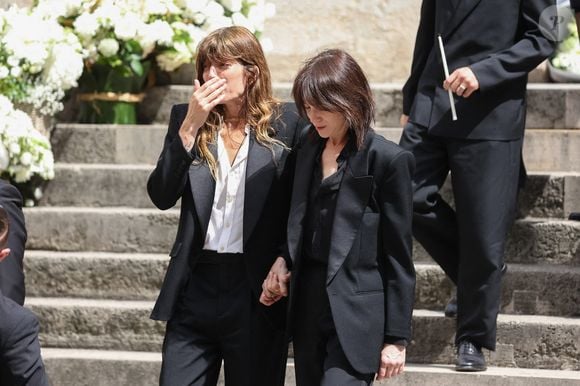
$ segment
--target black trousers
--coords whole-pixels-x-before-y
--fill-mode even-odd
[[[438,137],[429,135],[426,128],[410,123],[404,129],[400,143],[402,147],[413,152],[416,160],[416,169],[414,177],[414,205],[413,232],[415,237],[457,286],[458,306],[456,344],[467,338],[474,343],[491,350],[495,349],[497,316],[500,304],[501,268],[503,264],[506,237],[514,221],[521,164],[522,140],[505,141],[471,140]],[[455,210],[440,197],[439,191],[450,171],[455,204]]]
[[[194,385],[213,386],[217,384],[222,359],[224,364],[225,386],[275,386],[284,384],[286,360],[288,345],[284,331],[276,329],[265,317],[263,307],[252,294],[246,272],[243,254],[220,254],[204,251],[204,254],[193,270],[174,317],[168,322],[163,347],[163,357],[160,381],[160,385],[167,386]]]
[[[296,386],[366,386],[371,384],[375,374],[362,374],[353,369],[346,357],[338,339],[326,290],[326,265],[314,263],[310,264],[305,263],[301,268],[300,275],[297,279],[293,323],[293,343],[295,364]]]

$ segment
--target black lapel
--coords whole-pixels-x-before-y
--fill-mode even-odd
[[[303,218],[306,212],[308,200],[308,193],[312,177],[312,173],[319,145],[321,140],[317,133],[314,133],[312,127],[305,137],[304,142],[298,151],[297,155],[290,211],[288,225],[288,234],[287,234],[290,257],[295,261],[301,244]]]
[[[260,216],[274,177],[276,172],[276,168],[274,163],[272,150],[262,145],[256,141],[254,132],[250,130],[248,155],[246,169],[245,187],[243,225],[243,241],[245,245],[255,226]]]
[[[327,275],[327,284],[329,284],[338,271],[352,247],[354,240],[356,239],[364,211],[369,201],[372,192],[373,180],[373,176],[368,175],[368,148],[374,135],[374,132],[369,132],[365,141],[361,149],[352,153],[349,157],[347,168],[343,177],[337,199],[335,215],[332,228]]]
[[[205,239],[205,237],[211,214],[216,185],[215,180],[211,174],[209,167],[206,162],[199,162],[197,158],[189,169],[189,178],[193,199],[201,228],[202,239]],[[208,147],[217,162],[217,149],[216,144],[209,143]]]
[[[444,39],[453,33],[453,32],[469,14],[477,5],[481,0],[461,0],[453,13],[451,18],[443,25],[441,30],[443,35]]]

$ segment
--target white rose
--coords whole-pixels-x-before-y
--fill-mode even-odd
[[[32,177],[32,173],[30,169],[26,167],[18,166],[13,169],[15,169],[14,176],[14,181],[18,183],[22,183],[28,181]]]
[[[3,66],[0,66],[0,79],[6,78],[10,73],[10,72],[7,67]]]
[[[155,38],[158,44],[166,46],[172,45],[174,32],[170,25],[166,22],[161,20],[156,20],[150,24],[151,33]]]
[[[20,154],[21,150],[21,148],[19,144],[14,142],[9,144],[9,153],[15,155],[16,155]]]
[[[119,44],[115,39],[109,38],[108,38],[101,40],[101,41],[98,46],[98,51],[105,57],[109,57],[113,56],[118,53],[119,48]]]
[[[122,18],[118,18],[113,22],[115,23],[114,30],[115,34],[119,39],[127,41],[127,40],[134,39],[136,36],[140,26],[143,22],[139,16],[133,13],[126,13]]]
[[[169,50],[156,56],[156,61],[160,68],[164,71],[171,72],[176,70],[180,66],[191,61],[191,57],[187,52]]]
[[[95,35],[100,26],[97,17],[93,14],[87,13],[83,13],[73,22],[73,26],[75,31],[84,38],[89,38]]]
[[[195,13],[197,14],[193,15],[193,22],[198,25],[202,25],[205,21],[207,19],[205,15],[202,13]]]
[[[255,28],[251,21],[242,14],[238,12],[232,15],[232,20],[234,25],[245,27],[253,33],[255,32]]]
[[[203,11],[204,14],[208,16],[209,19],[219,17],[224,15],[224,7],[215,1],[210,1],[206,6]]]
[[[11,76],[18,78],[22,73],[22,69],[19,67],[12,67],[10,71]]]
[[[221,16],[217,17],[212,17],[208,18],[206,22],[203,26],[204,30],[211,31],[219,28],[232,26],[232,19],[224,16]]]
[[[83,73],[83,59],[81,54],[74,50],[71,46],[63,44],[56,44],[53,48],[50,56],[46,64],[43,73],[43,78],[46,83],[63,90],[67,90],[77,85],[77,81]]]
[[[32,160],[33,158],[31,153],[29,152],[23,152],[20,157],[20,163],[25,166],[29,166],[32,162]]]
[[[1,140],[0,142],[0,172],[4,171],[8,168],[9,164],[10,157],[9,156],[8,151],[2,142]]]
[[[240,12],[242,8],[242,0],[222,0],[221,3],[224,7],[228,9],[232,12]]]
[[[43,197],[42,189],[41,191],[40,187],[36,187],[33,193],[34,199],[38,200]]]

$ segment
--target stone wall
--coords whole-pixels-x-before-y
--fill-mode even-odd
[[[420,0],[330,0],[312,1],[308,0],[268,0],[276,4],[277,11],[276,16],[266,22],[265,35],[273,40],[274,50],[267,55],[275,81],[291,81],[302,61],[322,49],[333,47],[342,48],[351,53],[363,68],[371,82],[402,82],[408,76],[420,10]]]

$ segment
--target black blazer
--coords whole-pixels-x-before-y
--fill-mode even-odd
[[[415,275],[412,259],[412,186],[411,179],[414,168],[414,156],[370,130],[361,149],[352,153],[347,160],[347,165],[337,198],[335,216],[332,226],[327,278],[327,291],[337,333],[343,349],[351,365],[360,373],[375,373],[378,369],[384,336],[402,337],[410,341],[412,312],[414,299]],[[288,227],[288,242],[289,254],[292,261],[291,303],[296,279],[300,274],[303,226],[308,200],[309,187],[320,138],[314,129],[310,128],[303,138],[297,152],[296,169]]]
[[[176,238],[170,254],[171,258],[161,290],[151,316],[155,320],[169,320],[173,314],[181,290],[187,280],[190,269],[195,266],[198,253],[202,248],[210,218],[215,189],[215,182],[206,163],[194,162],[198,157],[194,149],[191,154],[185,150],[178,135],[178,131],[187,112],[187,104],[173,106],[163,149],[156,166],[148,179],[147,190],[152,201],[160,210],[170,209],[181,197],[181,212]],[[289,208],[291,183],[293,172],[293,158],[288,150],[277,144],[271,150],[257,142],[251,130],[247,163],[243,226],[243,243],[247,273],[257,302],[263,281],[277,256],[282,256],[285,250],[287,217]],[[293,104],[283,104],[278,118],[271,123],[277,133],[276,137],[290,147],[294,145],[300,131],[296,128],[305,126],[306,122],[299,117]],[[286,306],[283,302],[273,307],[262,307],[275,319],[283,318]],[[215,157],[218,153],[215,146],[210,145]]]
[[[22,197],[18,189],[8,182],[0,179],[0,203],[7,212],[10,224],[10,228],[7,246],[11,249],[10,256],[3,261],[0,265],[0,290],[9,298],[21,305],[24,303],[25,293],[25,287],[23,267],[23,262],[25,245],[27,238],[27,234],[24,215],[22,209]]]
[[[424,0],[421,9],[421,18],[416,40],[411,74],[403,89],[403,112],[410,116],[410,121],[428,128],[431,134],[456,138],[494,140],[515,140],[523,136],[525,122],[527,74],[552,53],[555,41],[549,38],[549,31],[540,27],[541,13],[548,7],[555,4],[555,0]],[[468,98],[455,97],[458,121],[452,121],[448,93],[442,88],[444,72],[437,41],[437,34],[442,35],[450,73],[459,67],[469,66],[479,81],[480,89]],[[453,3],[459,4],[456,8]]]
[[[11,385],[16,386],[20,385],[41,386],[49,384],[41,356],[38,337],[39,325],[37,320],[33,313],[6,297],[0,291],[0,385]]]

